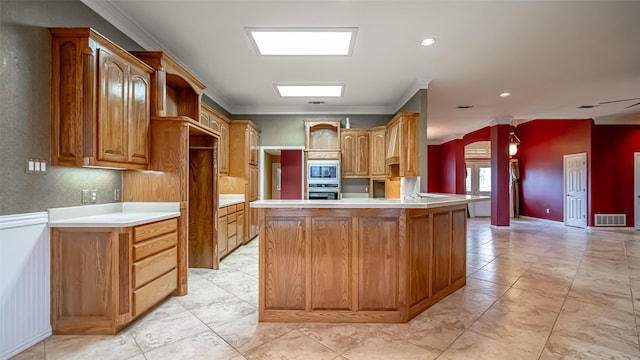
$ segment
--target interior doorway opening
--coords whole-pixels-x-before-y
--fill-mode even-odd
[[[465,193],[468,195],[474,195],[491,196],[491,141],[479,141],[465,145]],[[470,217],[491,217],[491,203],[489,199],[488,201],[477,202],[468,204],[469,214]]]
[[[259,194],[259,200],[274,199],[304,199],[304,146],[262,146],[259,153],[260,159]]]

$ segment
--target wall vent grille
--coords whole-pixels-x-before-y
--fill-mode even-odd
[[[626,214],[595,214],[595,226],[601,226],[614,227],[618,226],[622,227],[626,227]]]

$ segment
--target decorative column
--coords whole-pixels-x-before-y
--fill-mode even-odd
[[[510,201],[509,197],[510,177],[509,142],[509,136],[512,128],[510,124],[511,118],[507,119],[501,119],[498,121],[492,122],[490,130],[491,140],[491,223],[492,227],[510,227]]]

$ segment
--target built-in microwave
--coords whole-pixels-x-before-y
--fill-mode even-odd
[[[340,177],[340,165],[339,160],[307,160],[307,182],[311,183],[334,182],[339,183]]]

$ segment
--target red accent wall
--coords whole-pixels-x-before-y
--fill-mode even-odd
[[[591,214],[591,184],[590,177],[591,167],[591,139],[593,120],[588,118],[583,120],[535,120],[519,125],[515,131],[521,142],[518,153],[514,157],[519,159],[519,163],[521,175],[521,215],[557,221],[564,221],[563,206],[563,156],[576,153],[587,153],[588,162],[587,167],[588,198],[587,213]],[[546,213],[546,208],[550,210],[549,214]]]
[[[464,148],[463,141],[459,139],[456,139],[440,145],[441,159],[440,186],[441,192],[463,194],[465,193],[465,176],[464,153]]]
[[[592,211],[589,217],[589,225],[595,224],[595,214],[626,214],[627,227],[634,227],[634,152],[640,152],[640,125],[595,125],[593,129],[592,144],[592,159],[591,186],[592,190],[591,197]]]
[[[441,192],[441,145],[428,145],[427,158],[428,156],[427,163],[428,168],[427,175],[427,192]]]
[[[467,134],[463,136],[463,146],[479,141],[491,141],[491,127],[487,126],[487,127],[482,128]]]
[[[302,199],[302,159],[303,154],[302,150],[281,150],[281,199]]]

